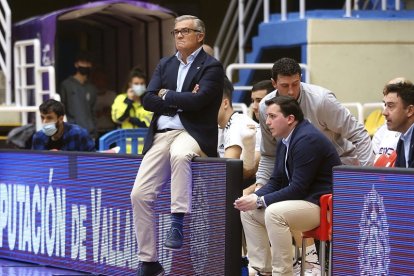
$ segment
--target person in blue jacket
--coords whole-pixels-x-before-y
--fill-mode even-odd
[[[75,124],[71,124],[64,122],[65,109],[62,103],[53,99],[49,99],[42,103],[39,107],[42,123],[42,129],[36,132],[33,136],[32,145],[32,149],[37,150],[51,150],[74,151],[87,151],[91,152],[95,151],[95,144],[87,130]]]
[[[282,139],[277,146],[276,161],[272,175],[268,183],[254,193],[241,197],[235,201],[234,206],[241,211],[241,218],[246,238],[250,265],[262,275],[293,275],[292,232],[301,232],[310,230],[318,226],[320,222],[320,212],[319,199],[322,194],[332,193],[332,167],[342,164],[334,146],[323,133],[308,121],[304,119],[303,113],[297,101],[289,96],[278,96],[266,101],[266,123],[273,137]],[[298,245],[301,241],[296,241]]]
[[[414,158],[413,154],[414,150],[414,137],[413,133],[414,125],[414,85],[409,82],[400,82],[398,83],[388,84],[383,91],[384,97],[383,99],[385,106],[383,113],[385,117],[388,130],[400,132],[401,134],[398,142],[396,151],[397,155],[395,166],[396,167],[414,168]]]
[[[156,227],[154,220],[155,215],[153,207],[158,195],[171,177],[171,226],[164,243],[164,248],[168,250],[180,250],[184,243],[183,223],[185,214],[191,212],[192,175],[191,168],[191,161],[194,157],[201,156],[217,157],[217,143],[218,131],[217,117],[222,98],[224,78],[224,70],[221,63],[209,55],[205,53],[202,47],[205,35],[205,25],[199,18],[189,15],[183,15],[175,19],[175,26],[171,33],[174,38],[177,51],[175,55],[161,59],[154,72],[142,101],[145,109],[154,113],[145,142],[143,151],[144,155],[131,194],[134,223],[138,244],[138,257],[140,261],[137,274],[141,276],[153,276],[164,275],[164,269],[158,261]]]

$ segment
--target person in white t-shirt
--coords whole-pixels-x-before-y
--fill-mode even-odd
[[[218,133],[218,152],[220,157],[228,158],[243,159],[243,179],[245,180],[253,178],[257,170],[260,158],[260,144],[261,138],[260,125],[247,115],[235,112],[232,106],[232,97],[233,87],[229,80],[225,78],[222,103],[219,110],[218,117],[219,132]]]
[[[387,126],[385,122],[375,133],[372,139],[372,142],[373,150],[376,156],[376,159],[379,155],[384,154],[391,155],[392,152],[396,149],[401,133],[399,132],[389,130],[388,131]]]

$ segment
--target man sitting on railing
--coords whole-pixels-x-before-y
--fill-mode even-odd
[[[157,276],[164,275],[164,269],[158,261],[157,240],[155,233],[154,212],[154,205],[158,195],[171,177],[171,226],[164,243],[164,248],[171,250],[178,250],[182,248],[184,239],[183,225],[185,215],[191,212],[192,175],[191,168],[191,160],[198,156],[217,157],[217,138],[218,134],[217,115],[222,97],[224,74],[222,64],[204,52],[202,48],[205,34],[205,24],[195,16],[184,15],[176,18],[174,29],[170,32],[174,38],[177,51],[176,55],[164,58],[159,62],[148,86],[147,91],[143,99],[144,108],[155,113],[145,140],[144,155],[131,194],[135,230],[139,247],[138,256],[140,262],[137,275],[142,276]]]
[[[74,124],[70,124],[63,121],[65,113],[64,106],[62,103],[52,99],[49,99],[40,105],[39,108],[41,115],[42,125],[42,129],[33,135],[32,149],[37,150],[51,150],[74,151],[88,151],[92,152],[95,151],[95,146],[94,142],[88,133],[86,129]]]

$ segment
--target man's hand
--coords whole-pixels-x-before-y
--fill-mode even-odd
[[[257,183],[254,191],[256,192],[258,190],[264,186],[265,185],[261,184]]]
[[[255,192],[255,189],[257,184],[255,184],[257,183],[253,184],[243,190],[243,196],[246,196],[251,194]]]
[[[235,208],[241,211],[247,211],[257,209],[257,205],[256,204],[258,196],[255,194],[249,194],[251,195],[243,196],[235,200],[234,205]]]
[[[163,88],[164,89],[160,89],[158,93],[158,95],[161,99],[162,98],[167,94],[168,90]]]
[[[198,92],[199,88],[200,88],[198,84],[196,84],[193,89],[192,93],[194,93],[194,94]]]
[[[255,192],[260,189],[260,188],[264,186],[265,185],[258,183],[254,183],[256,184],[253,184],[243,190],[243,196],[249,195]]]

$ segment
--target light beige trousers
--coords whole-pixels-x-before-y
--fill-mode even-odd
[[[257,209],[246,212],[241,212],[241,218],[246,239],[248,251],[248,256],[251,267],[263,273],[268,273],[272,272],[272,276],[293,276],[293,270],[292,233],[295,238],[299,237],[301,232],[310,230],[318,226],[320,222],[320,207],[307,201],[299,200],[290,200],[275,203],[270,205],[265,209]],[[297,244],[302,243],[297,240]]]
[[[131,200],[133,211],[134,226],[138,244],[138,256],[139,260],[149,262],[158,260],[156,244],[156,239],[154,215],[154,203],[163,187],[171,177],[171,213],[191,213],[192,183],[191,160],[197,156],[205,156],[195,139],[184,130],[174,130],[169,132],[155,134],[153,145],[145,155],[139,168],[131,194]]]

